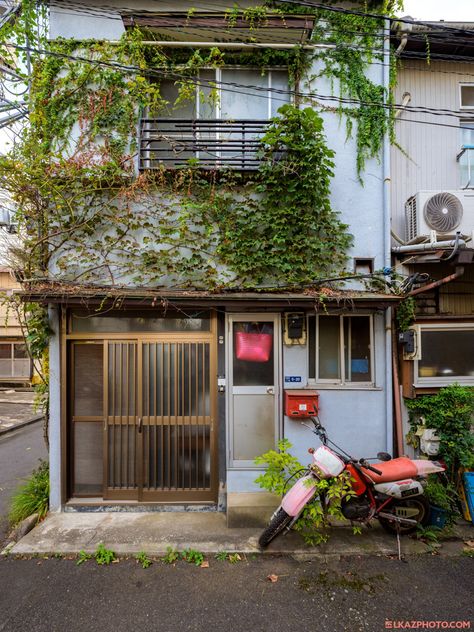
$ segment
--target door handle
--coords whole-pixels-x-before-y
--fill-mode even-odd
[[[141,433],[142,431],[142,419],[140,416],[138,419],[138,432]]]
[[[275,390],[274,392],[274,387],[270,386],[266,389],[267,394],[274,394]]]

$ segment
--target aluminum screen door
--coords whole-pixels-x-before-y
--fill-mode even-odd
[[[105,360],[106,404],[106,430],[104,440],[106,455],[104,468],[105,480],[104,498],[171,502],[214,501],[216,497],[215,379],[210,379],[216,372],[213,343],[208,334],[194,334],[190,336],[168,336],[138,341],[108,341]]]

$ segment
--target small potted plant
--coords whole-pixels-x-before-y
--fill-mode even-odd
[[[455,502],[456,497],[456,493],[450,484],[444,485],[437,475],[429,476],[425,488],[425,494],[429,501],[430,505],[430,524],[441,529],[453,522],[456,514],[457,514]]]

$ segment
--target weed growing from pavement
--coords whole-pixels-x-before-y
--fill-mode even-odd
[[[92,558],[92,555],[87,553],[83,550],[82,549],[79,553],[78,560],[77,558],[76,565],[78,565],[78,566],[82,564],[88,560]]]
[[[204,555],[200,552],[192,549],[185,549],[181,554],[181,558],[189,563],[192,563],[199,567],[203,563],[204,559]]]
[[[144,551],[140,551],[135,557],[135,558],[139,564],[141,564],[142,568],[145,569],[152,565],[152,561],[147,555]]]
[[[237,553],[233,553],[235,554],[230,554],[228,555],[228,559],[229,563],[234,564],[242,560],[241,556]]]
[[[94,555],[97,564],[102,565],[108,565],[113,562],[116,558],[114,551],[106,548],[103,543],[100,542]]]
[[[226,561],[226,560],[228,557],[228,553],[225,551],[220,551],[215,554],[215,559],[218,561]]]
[[[174,549],[170,546],[168,546],[166,552],[165,556],[163,558],[163,562],[166,564],[174,564],[179,558],[179,553]]]
[[[45,461],[40,459],[40,465],[33,471],[31,475],[18,489],[12,498],[11,507],[9,514],[9,520],[12,525],[17,524],[29,516],[36,513],[39,521],[44,518],[48,510],[49,504],[49,464]]]

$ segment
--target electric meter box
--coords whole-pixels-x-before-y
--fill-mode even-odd
[[[319,395],[316,390],[299,389],[294,390],[285,390],[285,415],[292,418],[306,418],[318,415],[319,409]]]

